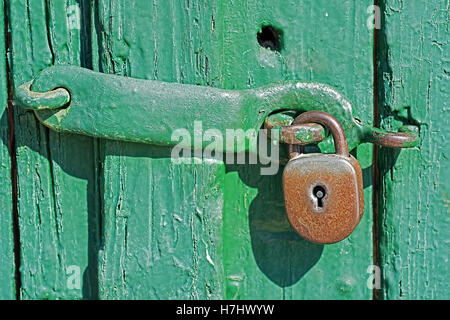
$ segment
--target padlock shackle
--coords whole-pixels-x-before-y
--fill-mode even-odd
[[[329,128],[334,140],[335,149],[337,154],[349,157],[349,153],[348,148],[345,132],[342,126],[335,117],[325,112],[321,111],[311,111],[300,114],[291,125],[299,125],[307,123],[317,123]]]

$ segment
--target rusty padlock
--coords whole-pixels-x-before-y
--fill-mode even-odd
[[[362,175],[362,170],[358,161],[349,154],[345,133],[340,123],[330,114],[319,111],[311,111],[302,114],[292,123],[296,125],[307,123],[318,123],[328,128],[334,139],[336,154],[301,154],[296,148],[297,146],[290,145],[290,159],[283,172],[283,188],[287,215],[291,224],[298,234],[309,241],[322,244],[329,244],[338,242],[349,236],[357,226],[363,216],[364,206]]]

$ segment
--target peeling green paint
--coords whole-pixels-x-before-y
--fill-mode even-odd
[[[15,88],[35,78],[34,91],[55,89],[49,71],[61,66],[58,76],[76,94],[69,108],[62,110],[37,110],[37,114],[14,108],[18,181],[21,288],[21,299],[372,299],[372,290],[367,287],[367,268],[374,263],[372,231],[372,146],[361,141],[379,142],[381,130],[371,129],[373,110],[373,30],[367,30],[367,9],[374,1],[350,1],[302,0],[264,1],[143,1],[135,0],[61,1],[6,1],[11,34],[11,79]],[[384,20],[379,57],[381,128],[402,131],[402,125],[421,138],[420,147],[403,150],[380,148],[378,179],[383,183],[376,203],[380,210],[376,247],[384,276],[379,296],[388,299],[411,298],[439,298],[448,296],[447,258],[448,166],[445,139],[448,135],[446,76],[448,4],[436,1],[413,1],[398,3],[386,0],[383,4]],[[330,111],[343,122],[351,147],[363,167],[366,210],[362,222],[347,241],[324,247],[306,242],[296,235],[285,218],[280,176],[259,176],[260,165],[228,165],[214,161],[179,166],[171,163],[167,135],[172,128],[201,119],[209,126],[258,128],[272,111],[295,107],[299,112],[314,108]],[[3,298],[14,294],[10,215],[1,221],[2,278],[7,280],[0,293]],[[283,44],[278,52],[260,47],[256,38],[261,26],[272,25],[283,32]],[[135,100],[132,93],[122,94],[130,83],[149,83],[163,91],[167,84],[176,94],[152,91]],[[108,73],[122,76],[113,91],[100,91],[108,82],[89,79],[90,71],[80,71],[80,67],[102,73],[101,80],[110,79]],[[67,22],[67,5],[80,5],[81,29],[71,29]],[[67,269],[78,265],[82,275],[80,288],[69,287]],[[8,181],[8,149],[1,148],[2,181]],[[1,194],[4,214],[10,210],[10,186],[6,182]],[[325,83],[314,93],[296,88],[309,83]],[[196,112],[171,108],[171,101],[180,106],[197,105]],[[328,93],[340,92],[349,99],[336,100],[322,89],[336,88]],[[72,127],[62,134],[40,125],[43,121],[51,128],[63,130],[69,119]],[[194,101],[206,91],[210,93],[207,105]],[[324,151],[333,151],[329,138],[318,146]],[[160,143],[156,146],[112,140],[117,139]],[[164,108],[146,100],[149,96],[164,102]],[[3,108],[2,137],[6,138],[5,112]],[[62,72],[69,65],[77,66],[77,72]],[[111,140],[82,136],[70,132],[110,138]],[[341,106],[351,100],[354,110]],[[117,100],[108,93],[121,94]],[[190,95],[183,92],[189,83]],[[87,110],[102,111],[91,115]]]
[[[2,185],[0,189],[0,277],[1,281],[0,290],[0,299],[15,299],[15,271],[14,250],[13,219],[13,203],[11,159],[9,148],[13,147],[8,130],[9,129],[8,112],[8,101],[6,57],[5,38],[6,30],[1,30],[0,35],[0,134],[1,141],[0,148],[0,180]],[[0,2],[0,25],[5,27],[4,6],[4,2]]]
[[[378,263],[382,272],[381,290],[377,290],[378,298],[395,300],[446,299],[450,297],[449,255],[450,249],[450,234],[448,209],[446,205],[450,192],[450,145],[448,141],[450,134],[450,95],[449,66],[450,56],[449,1],[408,1],[382,0],[381,5],[382,22],[377,45],[380,124],[383,129],[394,130],[400,127],[399,131],[421,134],[420,148],[397,150],[380,147],[378,158],[380,188],[377,199],[378,206],[379,252]]]

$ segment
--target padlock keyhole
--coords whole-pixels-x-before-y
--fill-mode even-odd
[[[317,185],[319,186],[314,187],[313,192],[313,194],[316,200],[317,206],[319,209],[323,208],[323,198],[324,198],[326,194],[325,189],[321,186]]]

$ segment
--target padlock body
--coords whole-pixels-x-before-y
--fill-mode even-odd
[[[323,244],[335,243],[344,239],[350,235],[356,227],[363,216],[364,206],[362,172],[359,162],[352,156],[346,156],[335,154],[303,154],[287,162],[283,175],[283,188],[287,215],[291,224],[300,236],[312,242]]]

